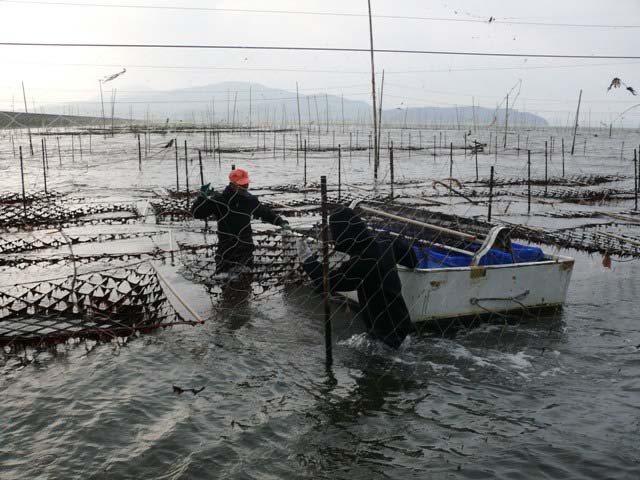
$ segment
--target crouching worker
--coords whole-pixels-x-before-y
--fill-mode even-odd
[[[366,224],[351,208],[339,207],[329,218],[330,237],[335,243],[335,250],[348,254],[350,258],[336,270],[329,272],[330,292],[351,291],[356,290],[362,316],[369,334],[393,348],[398,348],[409,334],[415,331],[406,305],[401,292],[401,285],[396,266],[398,255],[404,244],[405,253],[404,257],[415,266],[415,255],[409,246],[397,238],[393,242],[379,239],[368,229]],[[322,267],[304,240],[300,238],[297,242],[298,255],[305,271],[313,281],[317,289],[322,290]]]
[[[215,256],[216,268],[216,273],[231,272],[248,272],[253,266],[253,254],[255,249],[252,236],[251,219],[256,218],[281,227],[286,230],[290,230],[288,222],[267,207],[261,204],[257,197],[248,192],[250,180],[247,172],[242,169],[234,169],[229,176],[230,182],[222,193],[213,191],[208,184],[201,187],[199,195],[190,209],[192,214],[196,219],[206,219],[210,217],[217,221],[218,244]]]

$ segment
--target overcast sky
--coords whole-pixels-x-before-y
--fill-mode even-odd
[[[0,42],[218,44],[368,48],[367,0],[336,1],[172,0],[19,1],[0,1]],[[297,80],[302,93],[328,92],[359,100],[370,100],[369,56],[363,53],[151,49],[59,48],[0,46],[0,109],[23,109],[21,81],[25,83],[29,106],[47,104],[92,99],[98,97],[98,79],[127,67],[127,73],[113,82],[120,94],[148,88],[157,90],[206,85],[226,81],[249,81],[293,91]],[[561,0],[510,0],[476,1],[372,0],[375,47],[394,49],[584,55],[640,56],[640,28],[612,27],[640,25],[640,0]],[[613,76],[640,90],[640,60],[506,58],[377,53],[376,70],[385,69],[385,107],[472,105],[495,107],[521,79],[515,109],[531,111],[563,126],[575,112],[579,89],[584,89],[582,125],[588,122],[590,111],[592,125],[611,120],[640,100],[624,89],[606,90]],[[189,10],[195,8],[290,11],[294,13]],[[627,125],[640,125],[640,108],[625,115]],[[607,27],[556,25],[547,24],[603,25]],[[151,6],[155,8],[126,8],[133,6]],[[346,15],[317,15],[321,12]]]

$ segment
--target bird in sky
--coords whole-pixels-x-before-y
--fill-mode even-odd
[[[616,77],[614,77],[611,82],[608,88],[607,87],[607,91],[611,90],[611,88],[619,88],[622,86],[633,95],[636,97],[637,93],[634,88],[624,83],[620,78]]]

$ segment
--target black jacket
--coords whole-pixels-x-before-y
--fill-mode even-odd
[[[287,222],[268,207],[261,204],[257,197],[246,190],[237,190],[229,184],[222,193],[211,192],[208,197],[201,193],[195,201],[191,208],[192,215],[198,219],[205,219],[212,216],[217,222],[218,240],[217,257],[219,262],[233,262],[247,264],[251,262],[254,248],[251,224],[251,219],[256,218],[280,226]]]
[[[414,329],[409,313],[401,292],[401,284],[396,268],[397,258],[403,243],[399,240],[378,240],[367,228],[366,223],[349,208],[340,207],[330,216],[329,225],[331,234],[336,243],[336,250],[350,255],[350,259],[339,268],[330,273],[330,288],[332,292],[357,290],[358,299],[362,315],[369,333],[394,348],[398,348],[408,334],[412,333]],[[305,261],[303,267],[314,282],[318,289],[322,289],[322,266],[314,256]],[[415,255],[410,252],[407,256],[410,264],[415,261]],[[405,254],[411,248],[405,244]]]

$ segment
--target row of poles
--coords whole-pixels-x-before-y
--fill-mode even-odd
[[[307,139],[300,141],[296,134],[296,160],[298,165],[300,158],[300,143],[302,146],[304,166],[303,183],[306,188],[307,182]],[[209,131],[208,145],[215,159],[216,150],[215,146],[217,142],[217,155],[219,168],[221,165],[220,133]],[[545,196],[548,192],[548,166],[555,143],[554,138],[551,136],[551,148],[546,140],[544,149],[545,159],[544,177],[545,191]],[[47,149],[46,138],[41,138],[41,146],[43,167],[44,193],[48,194],[47,178],[48,162],[49,158]],[[394,141],[388,140],[391,198],[394,198]],[[342,181],[342,145],[338,144],[338,199],[341,199]],[[637,150],[634,150],[634,187],[635,207],[637,211],[638,181]],[[188,155],[187,140],[184,144],[185,168],[185,179],[187,199],[189,195]],[[174,139],[176,167],[176,194],[180,188],[179,169],[178,140]],[[527,149],[528,155],[527,165],[528,173],[528,210],[530,214],[531,151]],[[453,177],[453,142],[449,143],[449,179]],[[21,175],[23,187],[23,202],[26,213],[26,199],[24,193],[24,172],[22,146],[20,149]],[[140,134],[137,134],[139,170],[142,170],[142,143]],[[478,148],[474,149],[476,181],[479,181]],[[562,176],[565,177],[565,155],[564,138],[562,138]],[[145,154],[150,149],[149,142],[150,135],[145,134]],[[198,150],[202,183],[204,183],[202,171],[202,150]],[[62,156],[60,146],[59,137],[56,137],[60,162],[62,166]],[[286,160],[285,136],[283,133],[283,160]],[[72,134],[72,162],[75,157],[75,145]],[[79,134],[80,157],[82,160],[82,136]],[[205,141],[204,150],[207,151],[207,132],[205,132]],[[490,184],[490,200],[493,187],[492,174]],[[89,134],[89,150],[91,153],[91,138]],[[352,148],[350,144],[349,155],[351,159]],[[434,147],[433,154],[435,159],[435,139],[434,135]],[[274,156],[275,152],[275,131],[274,133]],[[369,163],[372,157],[369,150]],[[518,146],[518,156],[520,150]],[[467,151],[465,147],[465,157]]]

